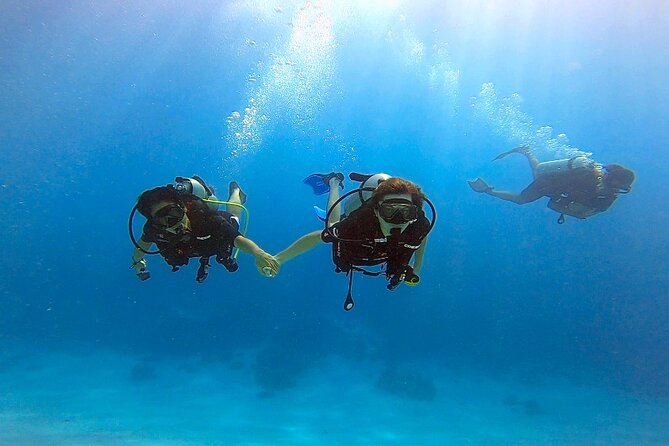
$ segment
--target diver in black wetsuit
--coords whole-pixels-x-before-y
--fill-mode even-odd
[[[347,273],[351,281],[354,270],[370,275],[385,275],[389,282],[388,289],[393,291],[401,282],[417,286],[427,242],[426,238],[434,223],[434,209],[428,200],[433,212],[433,221],[428,220],[422,208],[427,198],[414,183],[400,178],[393,178],[386,174],[368,175],[352,174],[351,178],[363,183],[363,187],[339,197],[339,188],[343,182],[343,175],[338,173],[312,175],[305,180],[318,195],[329,191],[328,210],[322,218],[326,221],[326,228],[305,235],[275,256],[280,265],[311,249],[321,242],[333,243],[333,259],[337,272]],[[349,292],[344,307],[347,311],[353,308],[350,283]],[[375,272],[367,271],[366,266],[381,265],[383,270]],[[347,214],[341,217],[341,200],[349,197],[344,207]]]
[[[208,275],[209,259],[212,256],[230,272],[234,272],[239,268],[232,252],[234,247],[254,256],[259,272],[267,271],[274,272],[278,271],[278,262],[251,240],[243,236],[239,231],[239,220],[241,209],[236,205],[243,205],[247,198],[235,181],[230,183],[230,193],[227,212],[217,210],[217,204],[208,203],[203,200],[216,200],[212,190],[199,177],[187,178],[178,177],[174,185],[161,186],[144,192],[140,195],[135,209],[147,219],[141,238],[136,243],[136,248],[132,257],[133,262],[132,266],[140,280],[147,280],[150,276],[144,256],[148,253],[159,253],[174,271],[189,263],[189,258],[200,258],[200,264],[195,281],[202,283]],[[148,251],[153,243],[157,246],[158,252]]]

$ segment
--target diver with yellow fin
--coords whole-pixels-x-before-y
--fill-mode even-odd
[[[235,181],[230,183],[228,201],[222,202],[217,200],[213,190],[198,175],[189,178],[177,177],[174,183],[144,191],[140,196],[129,217],[129,231],[131,239],[136,248],[132,254],[132,267],[141,281],[151,278],[147,266],[146,254],[160,254],[171,268],[173,272],[188,264],[190,258],[199,258],[200,265],[195,279],[199,284],[207,278],[211,255],[230,272],[235,272],[238,268],[236,257],[239,250],[254,256],[256,260],[256,267],[261,274],[269,273],[276,274],[279,266],[276,260],[244,235],[248,224],[248,211],[244,206],[247,197]],[[148,219],[144,225],[142,236],[137,240],[133,233],[133,219],[136,211]],[[244,232],[240,232],[240,219],[242,211],[246,212]],[[227,211],[217,210],[220,204],[227,205]],[[149,251],[153,243],[158,247],[157,251]],[[233,252],[233,248],[237,248],[237,252]]]
[[[332,253],[336,272],[346,273],[349,277],[348,293],[343,307],[348,312],[355,306],[352,296],[352,280],[354,272],[375,276],[384,275],[388,281],[388,290],[394,290],[402,283],[418,285],[428,234],[432,229],[436,220],[436,210],[417,185],[409,181],[384,174],[367,175],[352,173],[348,178],[361,183],[360,187],[339,197],[339,187],[343,188],[343,174],[334,172],[329,174],[312,174],[303,181],[313,188],[315,195],[329,193],[327,211],[319,210],[319,216],[325,223],[325,229],[306,234],[275,256],[280,265],[324,242],[332,244]],[[432,220],[428,220],[423,210],[424,202],[431,208]],[[379,270],[371,271],[370,266],[380,266]]]
[[[549,197],[548,207],[561,215],[557,221],[561,225],[565,220],[565,215],[585,219],[599,213],[606,211],[621,194],[629,193],[635,178],[634,172],[618,164],[602,165],[586,156],[577,156],[573,158],[539,162],[528,146],[519,146],[497,156],[494,160],[502,159],[513,153],[523,154],[528,160],[534,181],[520,193],[498,191],[480,178],[467,182],[475,192],[485,194],[521,205],[535,201],[544,196]]]

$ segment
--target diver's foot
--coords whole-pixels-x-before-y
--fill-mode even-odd
[[[476,178],[475,180],[469,180],[467,181],[469,185],[472,189],[473,190],[478,193],[488,193],[493,190],[493,187],[489,186],[485,181],[480,178]]]
[[[331,187],[335,187],[340,186],[343,190],[344,186],[344,177],[343,173],[337,172],[332,172],[328,174],[322,179]]]
[[[240,187],[236,181],[231,181],[229,184],[229,196],[230,198],[233,194],[235,190],[239,190],[239,196],[240,202],[241,204],[245,204],[247,199],[247,196]]]
[[[329,192],[332,186],[337,187],[337,185],[342,188],[345,186],[343,185],[344,175],[339,172],[332,172],[327,174],[311,174],[302,181],[311,187],[312,187],[314,194],[318,195],[322,195]]]

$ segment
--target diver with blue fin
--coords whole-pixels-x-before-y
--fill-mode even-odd
[[[394,290],[402,283],[418,285],[428,234],[432,229],[436,220],[436,210],[417,185],[409,181],[384,174],[368,175],[353,173],[348,178],[360,183],[360,187],[339,197],[339,189],[343,187],[344,174],[334,172],[329,174],[312,174],[303,181],[310,186],[316,195],[328,194],[327,211],[321,211],[319,216],[325,223],[325,228],[306,234],[275,256],[280,266],[293,258],[306,252],[323,242],[332,244],[332,253],[336,272],[346,273],[349,278],[348,292],[343,308],[349,312],[354,306],[352,294],[353,272],[374,276],[384,275],[388,281],[387,289]],[[432,220],[428,220],[423,210],[423,203],[428,203],[432,213]],[[380,266],[378,270],[369,270],[375,266]]]
[[[246,195],[235,181],[230,182],[228,202],[218,201],[212,188],[206,184],[202,178],[195,176],[189,178],[177,177],[174,183],[144,191],[139,197],[130,214],[128,227],[131,240],[135,246],[131,267],[142,282],[150,278],[145,254],[160,254],[171,268],[173,272],[188,264],[191,258],[199,258],[200,265],[196,275],[196,281],[201,284],[208,276],[210,257],[215,256],[216,261],[230,272],[235,272],[239,268],[236,259],[239,250],[254,256],[256,260],[256,266],[261,275],[267,272],[275,274],[278,270],[278,262],[245,235],[248,224],[248,210],[244,207]],[[141,236],[138,241],[133,234],[133,219],[137,211],[147,219]],[[240,233],[240,221],[242,211],[246,212],[244,230]],[[222,211],[218,209],[220,204],[225,204],[228,210]],[[150,250],[155,243],[157,250]]]
[[[505,191],[498,191],[480,178],[467,182],[475,192],[485,194],[521,205],[533,202],[545,196],[549,198],[548,207],[560,214],[557,223],[564,224],[566,214],[581,219],[585,219],[599,213],[606,211],[621,194],[629,193],[635,178],[634,172],[618,164],[602,165],[586,156],[577,156],[573,158],[539,162],[529,146],[522,145],[500,154],[493,160],[500,160],[513,153],[524,155],[529,162],[534,181],[519,194]]]

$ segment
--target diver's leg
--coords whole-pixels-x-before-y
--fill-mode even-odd
[[[241,193],[242,195],[241,189],[236,182],[230,182],[229,192],[229,196],[227,201],[231,203],[242,204]],[[228,212],[232,214],[238,218],[240,218],[242,210],[240,206],[239,206],[229,204],[225,206]]]
[[[336,207],[332,210],[333,204],[339,200],[339,185],[341,184],[341,180],[335,176],[329,180],[329,186],[330,186],[328,198],[328,203],[327,207],[328,213],[332,209],[330,215],[328,222],[328,227],[340,221],[341,216],[341,204],[337,203]]]
[[[530,165],[531,171],[532,171],[533,179],[536,179],[536,169],[539,162],[537,158],[531,150],[529,146],[520,146],[521,151],[519,153],[525,155]]]
[[[532,172],[533,178],[537,179],[536,178],[536,168],[539,163],[538,159],[536,157],[533,153],[531,149],[528,145],[522,145],[514,148],[508,151],[502,153],[496,157],[493,161],[502,159],[509,155],[513,153],[518,153],[524,155],[527,159],[530,165]]]

